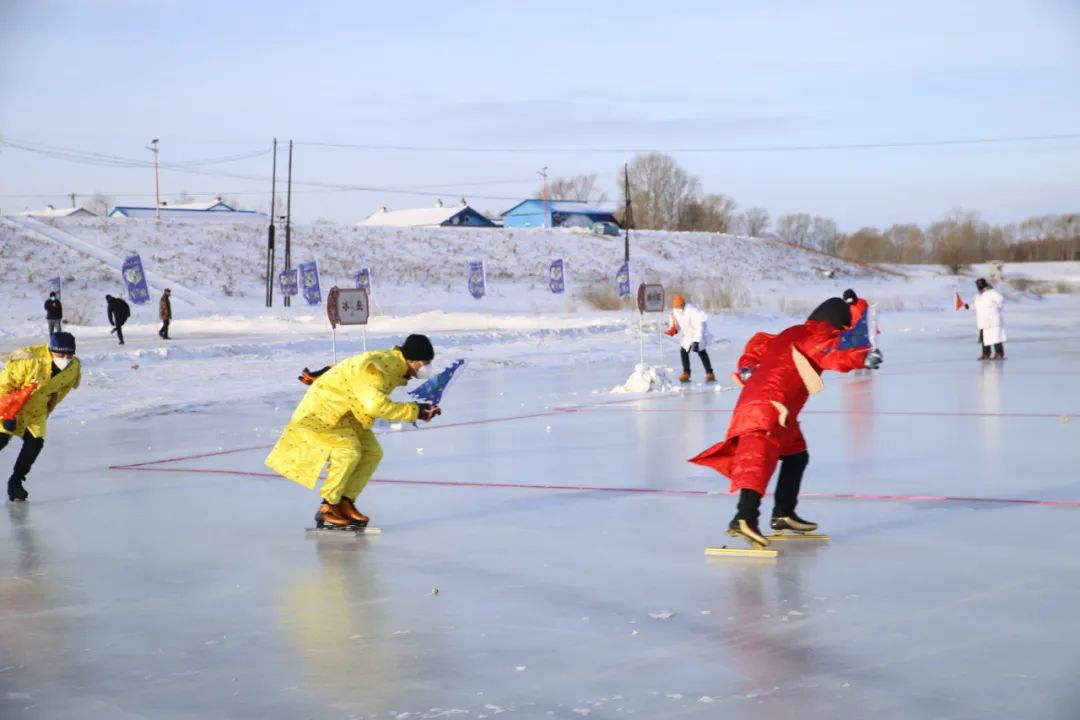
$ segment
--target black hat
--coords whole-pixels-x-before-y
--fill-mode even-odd
[[[854,290],[849,288],[844,291],[842,297],[844,301],[850,304],[856,302],[858,298]]]
[[[845,329],[851,325],[851,312],[849,306],[843,299],[834,297],[826,300],[814,310],[808,318],[808,321],[823,321],[839,329]]]
[[[60,331],[52,335],[49,344],[49,350],[53,352],[75,355],[76,350],[76,342],[74,336],[67,332]]]
[[[434,349],[429,339],[425,335],[413,334],[408,336],[401,346],[401,350],[406,360],[429,362],[433,360],[434,356]]]
[[[987,281],[983,278],[979,278],[975,281],[975,285],[978,290],[982,290],[991,287]]]

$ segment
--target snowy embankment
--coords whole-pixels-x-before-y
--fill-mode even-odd
[[[64,403],[57,414],[87,420],[106,416],[188,411],[221,403],[280,402],[287,411],[302,388],[294,380],[302,366],[318,367],[331,361],[330,333],[323,308],[297,302],[290,308],[264,308],[265,228],[217,223],[210,225],[96,219],[14,223],[0,217],[0,254],[7,276],[0,290],[0,353],[46,338],[42,305],[50,276],[63,276],[67,327],[77,335],[85,375],[76,402]],[[355,268],[370,266],[374,284],[373,314],[366,335],[371,347],[387,347],[411,332],[431,333],[441,358],[466,357],[474,369],[534,366],[571,369],[584,361],[612,366],[610,383],[586,392],[607,393],[620,383],[624,392],[680,390],[670,369],[677,364],[678,343],[660,334],[667,315],[648,315],[643,323],[646,366],[635,372],[641,350],[637,312],[626,302],[620,310],[600,310],[614,299],[614,274],[622,259],[623,238],[602,238],[570,231],[360,228],[318,225],[298,227],[294,239],[293,261],[319,260],[324,291],[336,283],[346,287]],[[892,266],[879,271],[770,241],[695,233],[640,232],[632,234],[633,284],[648,280],[688,294],[709,310],[715,343],[710,349],[722,390],[729,389],[726,374],[746,338],[758,329],[776,330],[803,318],[821,300],[851,287],[878,304],[886,348],[890,334],[970,334],[971,314],[951,312],[954,291],[971,298],[973,277],[951,277],[932,266]],[[174,300],[173,341],[157,339],[157,302],[137,307],[125,330],[127,345],[118,346],[106,323],[104,294],[122,294],[116,259],[139,251],[151,281],[154,300],[164,283],[182,291]],[[1051,284],[1080,282],[1080,263],[1042,263],[1006,267],[1006,276]],[[486,260],[489,295],[478,302],[467,294],[463,267],[468,259]],[[1055,306],[1066,297],[1043,299],[1019,283],[999,285],[1015,308]],[[557,256],[567,260],[568,294],[555,297],[546,287],[547,265]],[[353,326],[337,331],[339,356],[362,349],[364,332]],[[279,234],[277,265],[281,266],[282,240]]]

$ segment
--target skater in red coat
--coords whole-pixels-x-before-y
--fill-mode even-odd
[[[777,485],[771,527],[777,530],[814,531],[818,525],[800,518],[795,512],[802,476],[809,459],[806,443],[799,427],[798,415],[809,396],[824,388],[820,375],[825,370],[844,372],[866,367],[875,368],[882,362],[880,352],[867,348],[839,349],[840,333],[851,325],[849,305],[840,298],[831,298],[820,305],[803,324],[790,327],[776,336],[761,332],[751,338],[740,360],[739,378],[744,384],[724,440],[689,460],[716,470],[731,480],[731,491],[739,491],[738,511],[728,528],[759,547],[770,544],[758,526],[760,504],[777,463],[783,461]]]
[[[866,314],[869,306],[866,300],[857,296],[854,290],[849,288],[845,290],[842,296],[843,300],[848,303],[851,314],[851,321],[850,326],[853,327],[858,324],[859,320]]]

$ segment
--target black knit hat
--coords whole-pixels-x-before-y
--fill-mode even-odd
[[[61,331],[52,335],[49,344],[49,350],[52,352],[68,354],[74,355],[76,351],[76,342],[74,336],[70,333]]]
[[[408,336],[401,346],[401,350],[406,360],[429,362],[433,360],[434,356],[434,350],[431,342],[426,335],[413,334]]]
[[[854,290],[849,288],[843,292],[842,299],[846,302],[850,304],[856,302],[858,298]]]
[[[983,278],[979,278],[975,281],[975,285],[978,290],[982,290],[991,287],[987,281]]]
[[[814,310],[808,318],[808,321],[823,321],[839,329],[845,329],[851,325],[851,312],[849,306],[843,299],[834,297],[826,300]]]

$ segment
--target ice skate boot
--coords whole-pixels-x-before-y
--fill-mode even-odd
[[[334,528],[344,528],[349,527],[351,523],[350,518],[346,515],[341,503],[335,505],[328,503],[324,498],[315,516],[315,524],[317,528],[321,529],[327,526]]]
[[[7,488],[8,492],[9,501],[16,502],[23,502],[27,500],[29,495],[22,483],[25,478],[14,476],[9,479]]]
[[[997,353],[995,352],[991,359],[996,361],[999,360],[1004,360],[1006,356],[1002,353]]]
[[[756,522],[749,521],[738,515],[730,522],[727,532],[728,535],[734,537],[741,537],[748,541],[756,549],[760,549],[768,546],[770,543],[769,539],[761,533]]]
[[[705,376],[705,383],[714,383],[716,380],[715,374],[712,372],[707,372]]]
[[[349,519],[351,525],[362,527],[367,527],[370,518],[359,511],[352,500],[346,497],[342,497],[339,507],[344,511],[344,515]]]
[[[771,522],[771,528],[775,531],[781,532],[786,531],[792,531],[802,533],[810,533],[818,529],[818,524],[813,522],[807,521],[799,517],[794,511],[782,516],[773,516]]]
[[[689,372],[684,372],[679,375],[679,383],[689,383],[691,380],[691,376]]]

